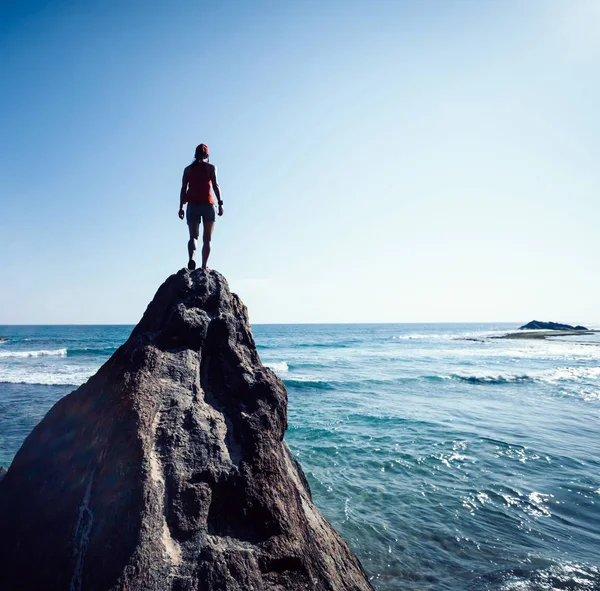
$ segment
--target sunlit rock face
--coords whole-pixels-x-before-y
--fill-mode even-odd
[[[250,328],[246,308],[219,273],[183,270],[166,279],[130,337],[87,383],[59,401],[27,438],[0,484],[0,589],[54,590],[307,590],[365,590],[372,589],[358,560],[313,504],[305,476],[283,440],[287,411],[287,393],[280,379],[260,362]]]

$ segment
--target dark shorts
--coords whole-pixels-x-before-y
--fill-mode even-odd
[[[199,225],[200,222],[215,222],[217,213],[216,206],[211,204],[195,203],[188,203],[186,213],[186,220],[189,225]]]

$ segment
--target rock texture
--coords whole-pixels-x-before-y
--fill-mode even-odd
[[[278,590],[372,590],[358,559],[312,503],[307,479],[282,438],[286,429],[287,395],[281,380],[259,360],[244,306],[219,273],[181,270],[163,284],[130,337],[86,384],[59,401],[27,438],[0,484],[0,589],[91,591]]]
[[[567,324],[563,324],[554,322],[544,322],[533,320],[527,324],[520,327],[519,330],[572,330],[585,331],[590,330],[583,326],[572,326]]]

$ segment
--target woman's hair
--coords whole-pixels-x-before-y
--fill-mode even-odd
[[[209,151],[208,147],[204,144],[199,144],[196,148],[194,156],[194,160],[192,164],[196,164],[199,162],[204,161],[209,162]]]

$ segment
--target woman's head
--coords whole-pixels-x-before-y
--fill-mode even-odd
[[[198,161],[208,161],[209,157],[209,151],[208,147],[204,144],[201,144],[196,147],[195,154],[195,160]]]

